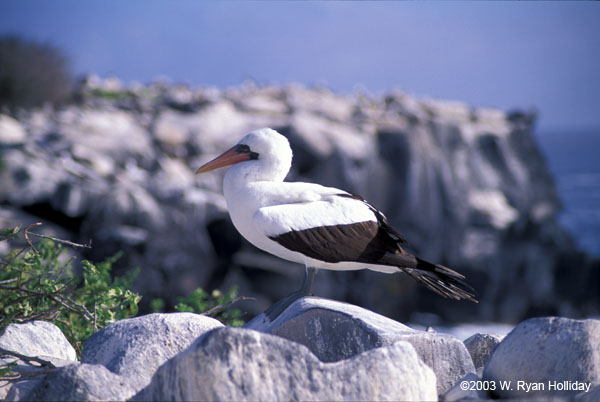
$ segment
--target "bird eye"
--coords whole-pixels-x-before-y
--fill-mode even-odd
[[[249,154],[251,160],[252,159],[253,160],[258,159],[259,155],[258,153],[254,152],[252,152],[249,146],[245,144],[239,144],[235,146],[235,151],[239,154]]]
[[[236,152],[241,153],[251,153],[250,148],[248,145],[242,144],[238,144],[235,148]]]

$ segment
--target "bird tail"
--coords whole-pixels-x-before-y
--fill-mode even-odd
[[[463,281],[464,275],[442,265],[432,264],[415,256],[417,262],[416,267],[412,268],[406,267],[398,267],[404,272],[436,293],[444,297],[458,300],[463,299],[478,303],[476,292],[470,285]]]

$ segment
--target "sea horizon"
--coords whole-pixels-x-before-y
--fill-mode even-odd
[[[563,207],[558,219],[573,237],[579,249],[594,257],[600,257],[600,129],[557,129],[555,130],[545,130],[535,133],[536,138],[546,159],[548,167],[554,178]]]

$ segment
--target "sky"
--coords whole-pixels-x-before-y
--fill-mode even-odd
[[[53,44],[63,50],[70,60],[72,69],[76,74],[95,73],[103,77],[114,75],[125,81],[149,82],[160,75],[194,86],[231,87],[251,78],[260,84],[283,84],[292,82],[326,86],[337,92],[348,93],[360,90],[377,95],[397,88],[418,96],[463,101],[474,106],[491,106],[506,109],[536,107],[540,115],[538,131],[583,130],[600,130],[600,2],[278,2],[118,0],[1,0],[0,5],[0,35],[13,34]]]

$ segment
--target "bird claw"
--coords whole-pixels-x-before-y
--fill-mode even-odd
[[[280,300],[275,303],[266,310],[265,309],[264,315],[263,322],[267,322],[267,318],[271,323],[282,313],[294,302],[299,299],[308,295],[308,293],[301,290],[292,293]]]

